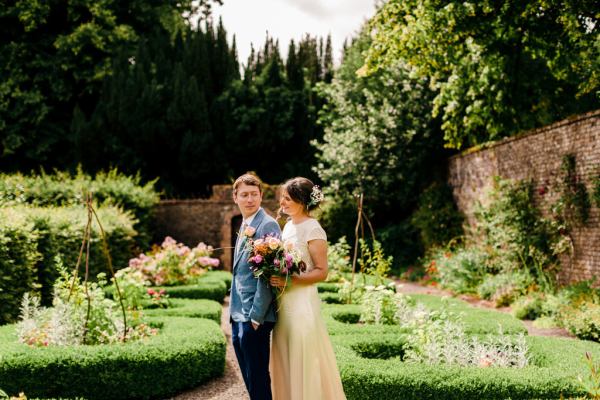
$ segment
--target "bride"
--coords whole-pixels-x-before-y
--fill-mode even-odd
[[[282,239],[293,243],[295,248],[301,253],[302,259],[307,265],[306,272],[292,276],[291,281],[278,277],[271,278],[271,286],[286,288],[279,299],[277,321],[273,332],[270,367],[274,400],[334,400],[346,398],[343,389],[333,350],[320,310],[320,301],[315,283],[326,280],[328,274],[326,233],[317,221],[309,215],[315,209],[323,198],[320,189],[306,178],[299,177],[288,180],[283,186],[280,201],[281,211],[290,217],[282,232]]]

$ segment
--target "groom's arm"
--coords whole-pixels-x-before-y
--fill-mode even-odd
[[[250,318],[254,324],[259,325],[263,323],[268,309],[273,300],[273,294],[267,282],[260,278],[256,280],[257,286],[252,307],[250,311]],[[262,227],[260,237],[266,234],[273,234],[279,238],[281,235],[281,231],[279,225],[274,221],[269,221]]]

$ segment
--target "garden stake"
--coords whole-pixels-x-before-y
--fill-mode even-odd
[[[107,259],[108,267],[116,287],[123,316],[123,335],[122,340],[126,342],[127,326],[127,319],[122,294],[115,275],[104,229],[94,208],[92,202],[92,193],[90,192],[85,195],[86,199],[86,206],[88,214],[88,218],[84,232],[82,243],[75,268],[67,301],[69,302],[74,288],[75,281],[77,277],[83,254],[83,249],[86,248],[86,265],[84,281],[84,285],[88,306],[86,317],[84,324],[83,343],[86,343],[87,330],[91,309],[91,300],[88,289],[89,269],[89,262],[91,235],[91,226],[94,216],[99,226],[103,245],[103,251]]]
[[[90,209],[93,214],[100,229],[103,244],[102,248],[104,253],[107,260],[109,270],[112,276],[118,296],[123,316],[123,322],[124,326],[123,335],[123,341],[127,340],[126,339],[127,329],[127,324],[126,313],[123,301],[123,297],[115,274],[107,242],[105,232],[98,216],[90,201]]]
[[[358,231],[361,223],[361,219],[363,202],[363,194],[361,193],[359,197],[358,206],[358,216],[356,225],[355,230],[355,238],[354,251],[352,265],[352,275],[349,295],[347,303],[350,304],[352,303],[352,292],[354,284],[355,276],[355,267],[357,258],[358,246],[358,242],[359,238]]]

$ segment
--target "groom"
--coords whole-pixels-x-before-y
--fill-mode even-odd
[[[243,217],[243,222],[238,237],[234,253],[233,274],[230,301],[230,321],[232,325],[232,342],[246,387],[252,400],[272,400],[269,371],[270,337],[276,318],[271,289],[264,280],[255,278],[248,262],[250,255],[245,243],[250,239],[261,238],[268,234],[280,236],[280,228],[276,221],[261,208],[262,194],[261,181],[254,175],[246,174],[239,177],[233,184],[233,199],[239,208]]]

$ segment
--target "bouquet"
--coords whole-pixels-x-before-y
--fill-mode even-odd
[[[249,261],[253,273],[256,278],[262,278],[268,282],[272,276],[279,276],[289,278],[292,274],[306,271],[306,265],[301,259],[300,255],[293,247],[292,242],[284,242],[280,239],[272,235],[266,235],[265,237],[254,240],[248,240],[251,255]]]

